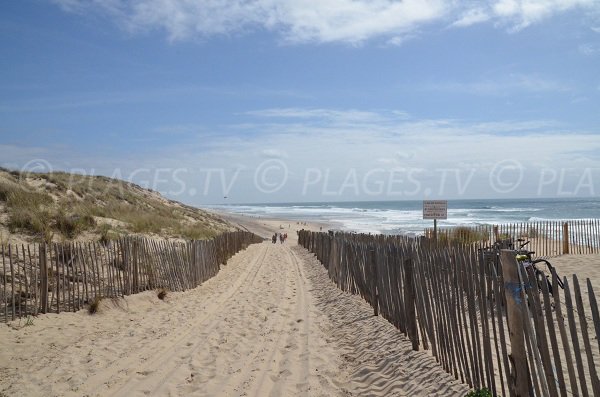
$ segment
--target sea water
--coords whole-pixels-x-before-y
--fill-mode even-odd
[[[402,234],[422,234],[425,228],[432,227],[433,220],[422,220],[422,201],[357,201],[355,202],[323,202],[216,205],[210,207],[230,212],[258,217],[279,217],[297,221],[317,221],[333,224],[337,229],[367,233]],[[448,201],[448,219],[438,221],[439,227],[452,226],[468,226],[486,224],[504,224],[530,221],[587,219],[600,218],[600,198],[555,198],[551,199],[452,200]]]

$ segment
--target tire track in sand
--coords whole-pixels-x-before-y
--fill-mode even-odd
[[[311,313],[310,309],[317,310],[310,299],[301,266],[295,254],[285,245],[265,243],[266,253],[261,266],[256,268],[253,276],[246,278],[234,297],[199,330],[194,340],[201,340],[193,348],[182,353],[180,357],[175,356],[176,365],[170,365],[171,371],[162,373],[160,381],[153,380],[136,384],[128,390],[151,395],[245,396],[282,396],[343,395],[333,378],[338,374],[339,369],[333,359],[337,354],[331,346],[327,349],[325,338],[318,329],[312,328]],[[318,345],[325,350],[310,352],[309,338],[319,339]]]
[[[271,396],[292,395],[308,391],[309,363],[308,348],[309,326],[308,309],[309,303],[306,298],[304,281],[297,262],[287,246],[282,246],[283,254],[287,260],[283,261],[281,266],[288,272],[292,273],[293,277],[286,279],[286,291],[289,291],[289,296],[285,296],[285,311],[290,314],[281,320],[282,327],[277,330],[277,338],[268,345],[263,365],[258,369],[261,375],[248,391],[249,395]]]
[[[264,367],[258,363],[265,363],[265,356],[273,342],[273,335],[278,339],[286,318],[286,306],[281,307],[281,303],[286,304],[288,269],[283,265],[279,272],[275,271],[273,264],[278,262],[279,256],[283,246],[266,243],[270,254],[266,265],[261,270],[260,277],[256,277],[257,283],[252,282],[242,290],[238,300],[240,305],[226,316],[236,318],[236,325],[244,324],[244,331],[236,333],[244,335],[234,343],[227,347],[212,345],[213,349],[217,347],[228,352],[220,365],[230,369],[232,377],[224,377],[207,382],[201,390],[205,392],[207,396],[222,395],[241,395],[255,383],[257,376],[263,373]],[[224,322],[220,330],[221,334],[225,335],[237,332],[227,328],[228,324]],[[233,362],[236,357],[240,358]]]

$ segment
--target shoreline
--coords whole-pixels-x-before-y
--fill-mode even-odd
[[[296,243],[297,239],[297,232],[303,229],[305,230],[316,231],[340,230],[338,225],[334,223],[311,221],[301,221],[280,217],[270,217],[254,216],[211,209],[201,208],[203,210],[209,212],[238,227],[244,230],[252,232],[268,240],[274,233],[288,233],[288,239]]]
[[[315,231],[341,230],[338,226],[334,223],[320,222],[310,221],[302,222],[281,217],[267,217],[246,215],[211,209],[202,208],[203,210],[208,211],[220,217],[236,226],[259,235],[267,240],[275,233],[288,233],[288,237],[289,241],[295,244],[297,243],[297,232],[302,229],[306,230]],[[585,283],[585,279],[589,278],[595,288],[600,288],[600,254],[583,254],[571,253],[548,258],[550,263],[555,266],[560,276],[570,276],[576,273]],[[351,230],[342,230],[344,232],[351,233]]]
[[[202,208],[207,211],[232,213],[240,215],[265,217],[271,219],[280,218],[295,221],[311,221],[331,224],[338,229],[363,233],[393,235],[397,234],[408,235],[423,235],[426,230],[433,227],[433,221],[423,219],[421,201],[355,201],[331,202],[241,204],[213,204]],[[595,200],[585,199],[578,201],[545,200],[491,199],[481,200],[466,199],[462,200],[448,200],[448,218],[443,220],[438,220],[439,229],[462,227],[476,228],[489,225],[544,224],[570,221],[576,224],[586,224],[597,219],[597,213],[592,210],[599,204]]]

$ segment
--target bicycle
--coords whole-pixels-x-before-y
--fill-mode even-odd
[[[516,240],[521,244],[516,251],[516,259],[519,264],[523,266],[524,270],[531,274],[532,272],[537,282],[538,290],[542,291],[544,281],[547,283],[549,294],[553,295],[553,289],[552,278],[554,273],[556,273],[557,285],[562,289],[564,289],[564,283],[558,275],[553,265],[546,259],[541,258],[533,259],[534,251],[530,251],[524,248],[531,242],[523,239]],[[539,269],[538,268],[539,263],[545,265],[546,269],[546,274]]]
[[[534,251],[530,251],[524,248],[531,242],[523,239],[516,239],[519,244],[519,248],[515,250],[513,241],[507,240],[496,242],[491,246],[480,249],[482,253],[484,261],[494,266],[494,270],[497,274],[500,271],[499,266],[499,260],[501,249],[510,249],[515,251],[515,257],[518,264],[522,266],[529,274],[533,273],[537,282],[538,291],[542,291],[543,285],[543,281],[547,283],[549,293],[553,296],[552,276],[553,272],[557,274],[557,285],[564,290],[564,283],[558,275],[553,265],[546,259],[541,258],[533,259]],[[538,268],[539,264],[546,266],[546,274]]]

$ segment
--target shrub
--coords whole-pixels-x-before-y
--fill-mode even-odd
[[[14,191],[14,186],[12,186],[12,183],[9,183],[2,181],[0,183],[0,201],[4,201],[5,202],[7,201],[10,194],[10,193]]]
[[[465,244],[470,244],[482,241],[487,241],[488,237],[487,233],[483,230],[478,229],[469,227],[457,227],[452,230],[450,240],[453,242]]]
[[[487,388],[483,388],[481,389],[477,389],[469,392],[465,397],[493,397],[492,393]]]
[[[10,208],[8,212],[8,220],[7,225],[10,231],[14,232],[17,230],[25,230],[40,235],[44,235],[49,232],[51,215],[47,210],[32,208]]]
[[[54,228],[68,238],[72,238],[84,231],[93,228],[96,223],[93,217],[89,215],[66,215],[64,211],[58,211],[54,217]]]
[[[49,228],[51,216],[49,212],[45,207],[53,203],[52,197],[45,193],[34,192],[26,190],[16,185],[3,183],[1,188],[3,197],[6,197],[6,204],[8,215],[8,220],[7,225],[10,231],[13,232],[20,229],[40,235],[44,238],[49,234]]]
[[[207,228],[203,225],[199,224],[187,225],[183,225],[179,224],[173,231],[175,235],[179,236],[188,240],[195,240],[208,239],[215,236],[216,234],[214,231]]]

